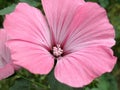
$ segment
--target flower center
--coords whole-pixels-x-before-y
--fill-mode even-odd
[[[53,47],[53,55],[56,57],[58,57],[62,55],[63,54],[63,50],[61,48],[59,44],[57,44],[57,45]]]

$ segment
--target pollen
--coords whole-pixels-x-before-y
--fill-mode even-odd
[[[61,48],[59,44],[57,44],[57,45],[53,47],[53,55],[56,57],[58,57],[62,55],[63,54],[63,50]]]

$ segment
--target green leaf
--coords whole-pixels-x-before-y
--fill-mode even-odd
[[[11,13],[15,8],[16,5],[14,4],[11,5],[5,8],[0,10],[0,15],[3,15]]]
[[[101,76],[103,77],[100,77],[99,81],[98,86],[97,88],[91,88],[93,89],[87,88],[84,90],[118,90],[117,85],[117,83],[115,79],[112,75],[108,74],[105,75]]]
[[[16,83],[11,87],[10,86],[10,90],[30,90],[31,83],[28,81],[24,79],[18,79],[14,82]]]
[[[102,7],[106,8],[109,4],[109,0],[98,0],[98,1]]]
[[[36,7],[40,4],[40,0],[38,4],[38,1],[32,0],[19,0],[20,2],[24,2],[30,4],[32,6]]]
[[[20,78],[18,79],[17,79],[12,87],[11,86],[9,90],[44,90],[46,89],[42,89],[41,87],[39,87],[34,83],[32,83],[32,82],[25,79]]]
[[[84,90],[81,88],[73,88],[63,84],[59,82],[55,79],[53,71],[48,75],[47,79],[48,77],[48,82],[50,86],[50,90]]]
[[[97,2],[97,0],[84,0],[87,1]]]

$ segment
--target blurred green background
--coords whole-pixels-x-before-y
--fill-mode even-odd
[[[115,54],[118,58],[118,61],[114,69],[111,73],[107,73],[103,75],[99,78],[97,79],[89,85],[85,87],[85,90],[120,90],[120,0],[85,0],[88,1],[97,2],[99,4],[104,8],[105,8],[108,14],[108,16],[115,29],[116,35],[116,44],[113,48]],[[0,81],[0,90],[45,90],[49,90],[49,86],[47,80],[46,82],[45,76],[35,75],[32,74],[23,69],[18,72],[17,72],[12,76],[11,77]],[[0,28],[4,27],[2,26],[5,14],[7,14],[13,11],[15,7],[16,4],[20,2],[25,2],[30,4],[31,5],[40,9],[42,9],[41,3],[40,0],[0,0]],[[80,89],[64,89],[67,90],[82,90]],[[41,89],[40,88],[41,86]]]

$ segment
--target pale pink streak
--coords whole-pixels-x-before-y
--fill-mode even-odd
[[[67,35],[66,33],[68,32],[67,30],[69,26],[69,24],[71,24],[72,19],[76,11],[76,9],[85,3],[84,0],[42,0],[43,6],[43,8],[45,12],[49,25],[50,29],[52,33],[53,41],[52,39],[53,43],[58,44],[60,43],[61,44],[63,40],[64,40]]]
[[[11,36],[11,34],[10,35],[11,38],[14,39],[16,39],[16,36],[18,40],[19,38],[26,41],[34,43],[47,48],[48,50],[51,46],[50,36],[50,32],[45,18],[39,10],[24,3],[20,4],[18,4],[14,12],[8,15],[5,16],[6,20],[4,22],[4,26],[7,30],[8,28],[9,33],[10,33],[14,34],[14,35]],[[12,17],[13,20],[12,21],[10,17]],[[22,35],[20,34],[18,33],[22,33]],[[14,27],[14,31],[13,29]]]
[[[68,29],[70,31],[66,34],[68,35],[66,40],[65,42],[64,49],[64,50],[69,51],[73,51],[80,50],[80,49],[91,45],[91,46],[95,45],[93,46],[101,45],[110,47],[114,45],[115,43],[114,39],[113,39],[115,36],[114,30],[112,25],[110,24],[106,14],[105,10],[99,6],[95,3],[89,3],[91,2],[84,4],[82,7],[78,8]]]

